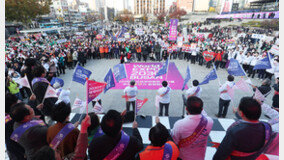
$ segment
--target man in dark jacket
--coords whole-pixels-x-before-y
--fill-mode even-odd
[[[14,130],[13,128],[15,121],[9,117],[11,116],[9,115],[11,106],[17,103],[18,99],[15,95],[8,93],[5,96],[5,142],[7,150],[8,155],[11,160],[24,160],[26,159],[24,156],[25,151],[24,148],[10,138]]]
[[[143,45],[142,47],[142,51],[143,59],[146,63],[148,55],[149,54],[148,50],[148,46],[147,45]]]
[[[154,47],[154,50],[156,58],[157,61],[161,61],[160,56],[161,47],[158,43],[157,41]]]
[[[256,88],[266,97],[271,93],[271,89],[270,84],[271,86],[271,80],[270,80],[267,78],[262,81],[262,85],[258,87],[252,85],[254,93],[256,90]]]
[[[88,152],[91,160],[101,160],[103,159],[111,153],[115,149],[120,149],[115,147],[117,146],[117,145],[120,141],[122,137],[122,134],[124,134],[121,129],[122,129],[122,124],[123,120],[122,117],[119,112],[118,112],[114,110],[109,110],[102,119],[101,126],[102,130],[106,134],[99,137],[94,138],[91,143],[90,143]],[[116,158],[118,160],[127,160],[134,159],[136,154],[136,153],[140,152],[143,148],[142,139],[139,132],[137,128],[137,122],[133,122],[133,134],[129,138],[128,144],[121,154],[116,153],[114,154],[118,154]]]
[[[260,155],[263,148],[266,144],[265,140],[266,138],[271,139],[271,127],[268,123],[259,121],[259,117],[261,116],[261,105],[254,99],[250,97],[243,97],[240,102],[238,109],[238,114],[241,116],[242,120],[236,122],[231,125],[228,129],[225,136],[217,150],[212,160],[224,160],[228,158],[232,160],[251,160],[255,159]]]
[[[58,99],[59,98],[48,98],[44,99],[45,94],[48,86],[49,86],[49,83],[46,78],[44,78],[46,74],[45,70],[43,66],[37,66],[39,67],[35,67],[33,71],[35,77],[32,81],[32,88],[34,92],[35,96],[36,94],[36,99],[38,104],[42,103],[44,104],[42,109],[42,113],[47,116],[50,116],[52,112],[54,105]]]
[[[28,127],[21,136],[16,134],[20,132],[18,128],[20,127],[24,128],[23,124],[26,124],[32,122],[33,120],[37,120],[35,117],[34,111],[30,106],[26,104],[21,102],[16,104],[12,106],[10,114],[11,118],[15,121],[13,128],[14,130],[12,135],[11,138],[23,147],[25,151],[25,154],[27,158],[27,160],[32,160],[34,155],[38,149],[39,150],[42,146],[49,145],[46,141],[47,126],[43,123],[43,121],[38,122],[34,125],[25,125]]]

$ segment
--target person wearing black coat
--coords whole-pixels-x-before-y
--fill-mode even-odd
[[[148,46],[144,45],[142,47],[142,51],[143,59],[146,63],[147,59],[149,53]]]
[[[119,142],[121,138],[122,133],[121,131],[123,120],[123,119],[122,115],[118,112],[114,110],[109,110],[104,116],[102,119],[101,124],[101,128],[105,134],[101,136],[97,137],[94,138],[91,142],[88,149],[90,159],[93,160],[103,160],[115,147]],[[133,126],[132,135],[129,135],[130,138],[127,146],[123,153],[117,157],[116,156],[116,160],[130,160],[135,159],[135,155],[140,152],[143,148],[142,138],[137,127],[137,122],[133,121]]]
[[[84,57],[84,52],[83,54],[82,50],[79,50],[78,54],[78,58],[79,64],[80,65],[84,66],[85,63],[84,60],[85,62]]]
[[[271,86],[271,80],[270,80],[267,78],[262,81],[262,85],[258,87],[252,85],[254,93],[256,91],[256,87],[261,93],[262,94],[266,97],[271,93],[271,89],[270,84]]]
[[[272,106],[275,108],[279,108],[279,77],[278,77],[274,80],[277,82],[273,85],[273,89],[275,90],[272,100]]]
[[[41,110],[42,114],[46,116],[50,116],[53,110],[54,105],[58,99],[59,98],[48,98],[44,99],[45,94],[48,86],[50,85],[48,81],[44,77],[46,76],[46,72],[43,66],[37,66],[39,67],[35,67],[33,71],[35,77],[32,82],[32,86],[33,92],[36,96],[37,105],[43,103],[43,107]],[[35,78],[42,79],[39,81],[35,82]]]
[[[25,155],[25,151],[23,147],[18,143],[9,138],[12,134],[14,130],[13,128],[15,121],[12,119],[8,121],[7,122],[5,118],[5,140],[6,148],[9,159],[14,160],[26,160]],[[5,116],[9,116],[11,106],[17,103],[18,99],[16,96],[10,93],[7,93],[5,96]]]

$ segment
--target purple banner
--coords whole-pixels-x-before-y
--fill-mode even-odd
[[[218,19],[233,18],[250,19],[279,19],[279,11],[275,11],[271,12],[259,12],[243,13],[229,14],[225,14],[217,15],[216,18]]]
[[[125,66],[128,77],[123,79],[119,81],[119,83],[115,81],[115,87],[111,88],[112,89],[123,89],[128,86],[131,80],[135,80],[136,81],[136,85],[138,89],[149,89],[154,90],[158,89],[163,86],[161,85],[162,81],[166,80],[166,74],[160,76],[155,78],[156,73],[162,68],[162,63],[128,63],[130,64],[125,64]],[[179,90],[182,88],[183,84],[183,79],[174,62],[170,62],[169,64],[167,76],[167,80],[171,89],[175,90]],[[185,88],[187,89],[187,85]]]
[[[177,38],[177,31],[178,19],[171,19],[170,22],[171,22],[170,26],[169,35],[169,40],[171,40],[175,41]]]

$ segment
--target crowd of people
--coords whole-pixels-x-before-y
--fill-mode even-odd
[[[78,64],[83,66],[92,59],[120,59],[120,63],[129,63],[139,61],[161,61],[169,58],[189,61],[193,64],[206,65],[209,69],[214,63],[217,68],[225,69],[231,58],[238,60],[250,77],[254,78],[257,72],[259,79],[264,79],[260,87],[252,86],[266,96],[271,93],[271,80],[275,78],[273,102],[272,106],[249,97],[242,97],[238,107],[234,111],[240,120],[231,125],[213,158],[219,160],[228,158],[235,159],[256,159],[260,156],[279,155],[278,145],[279,101],[279,56],[271,53],[271,69],[261,70],[253,70],[253,67],[259,59],[266,57],[273,45],[277,45],[279,37],[275,36],[269,42],[253,38],[252,34],[264,32],[268,36],[272,34],[271,30],[260,30],[241,27],[225,27],[215,26],[211,28],[196,26],[192,28],[186,27],[187,35],[184,45],[166,40],[170,28],[158,26],[139,26],[133,25],[127,26],[130,38],[120,38],[119,25],[115,24],[108,24],[108,28],[98,27],[94,30],[80,34],[40,34],[11,37],[6,41],[5,66],[5,92],[5,140],[7,152],[11,160],[76,159],[119,159],[123,160],[132,159],[172,159],[195,160],[204,159],[207,145],[207,139],[212,128],[213,120],[203,111],[203,102],[200,96],[202,90],[197,80],[193,80],[193,86],[186,91],[186,108],[187,116],[183,119],[176,122],[170,133],[156,116],[156,125],[150,129],[149,135],[150,145],[143,150],[142,138],[137,128],[139,124],[133,119],[133,128],[132,135],[127,135],[122,129],[122,124],[127,121],[124,116],[130,111],[130,105],[135,109],[137,91],[134,80],[130,82],[130,86],[123,91],[128,95],[126,111],[121,113],[116,110],[109,110],[103,117],[101,122],[95,113],[89,113],[80,124],[82,128],[78,129],[78,123],[72,125],[69,119],[71,108],[68,89],[60,91],[59,98],[44,98],[46,90],[50,85],[51,79],[65,73],[66,69],[72,70]],[[216,117],[226,117],[229,104],[231,99],[226,92],[226,85],[233,85],[234,77],[229,75],[226,83],[220,87],[219,111]],[[168,111],[170,100],[170,88],[165,80],[157,93],[160,97],[160,109],[159,116],[163,116],[163,108],[165,108],[165,116],[169,115]],[[25,86],[21,86],[15,82],[26,75],[31,89]],[[272,119],[268,123],[259,121],[260,116],[264,111]],[[138,28],[145,28],[143,35],[134,31]],[[57,83],[53,87],[58,90],[63,87]],[[177,33],[182,34],[183,28],[179,25]]]

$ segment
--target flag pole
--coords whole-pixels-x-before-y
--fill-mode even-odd
[[[50,84],[49,84],[46,90],[43,98],[41,103],[42,105],[45,99],[46,93]]]
[[[136,121],[137,108],[137,101],[136,99],[135,104],[134,117],[134,121]]]
[[[127,79],[128,77],[126,69],[125,64],[125,63],[123,64],[124,66],[126,77]]]
[[[191,77],[191,72],[190,74],[191,71],[190,68],[190,63],[188,62],[189,73]],[[190,78],[188,82],[190,82],[190,86],[189,87],[191,86],[191,78]]]
[[[168,57],[168,62],[166,75],[166,80],[167,82],[168,72],[169,62],[170,64],[169,59]]]
[[[73,70],[72,78],[69,84],[68,88],[70,88],[72,84],[73,78],[73,74],[74,76],[75,71],[78,66],[79,63],[77,62],[76,66]]]
[[[88,80],[89,81],[87,77],[86,79],[87,83],[86,90],[86,114],[88,114],[88,85],[89,87],[88,82],[89,84]]]
[[[217,77],[219,85],[221,86],[221,84],[218,74],[217,76],[217,71],[215,66],[213,62],[213,69],[215,70]]]

